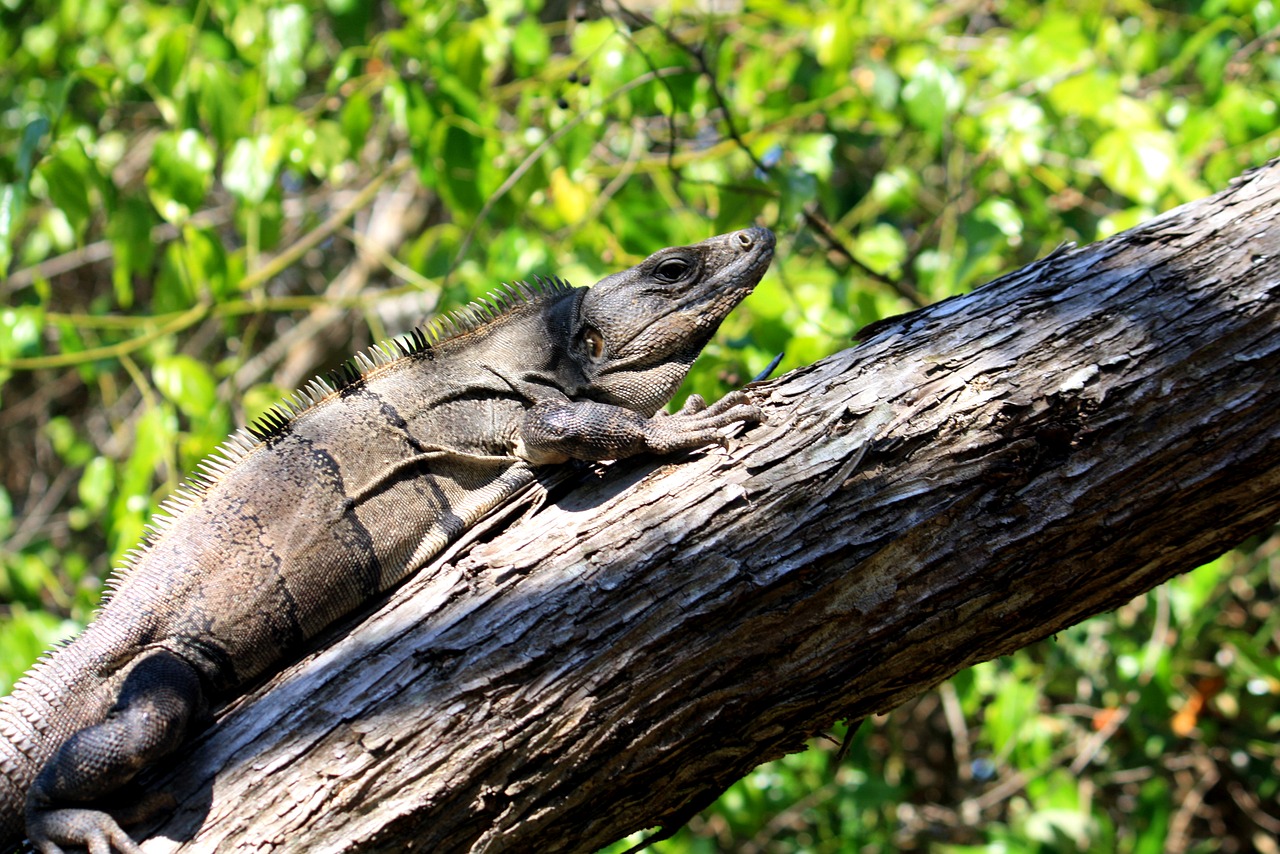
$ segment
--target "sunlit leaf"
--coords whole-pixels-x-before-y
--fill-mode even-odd
[[[935,138],[940,138],[943,125],[954,110],[958,108],[963,99],[963,87],[950,71],[931,60],[925,59],[916,66],[901,93],[902,101],[912,122]]]
[[[275,177],[279,159],[278,153],[273,146],[271,136],[261,135],[253,138],[242,138],[236,141],[223,167],[223,183],[232,194],[243,203],[260,203],[270,190]]]
[[[0,184],[0,282],[6,278],[12,259],[12,243],[15,227],[21,214],[24,189],[21,185],[11,184]]]
[[[215,160],[212,148],[196,130],[163,134],[156,142],[153,150],[151,166],[147,173],[147,184],[153,204],[162,217],[173,224],[180,224],[186,221],[194,210],[201,205],[211,184]]]
[[[302,87],[306,79],[305,71],[302,66],[303,56],[312,35],[308,10],[302,4],[289,4],[278,8],[269,9],[266,16],[269,45],[266,66],[266,80],[268,89],[277,100],[282,102],[290,100]]]
[[[157,360],[152,371],[154,381],[158,390],[187,416],[194,418],[208,412],[216,402],[216,384],[206,365],[188,356],[177,354]]]
[[[854,245],[854,254],[857,259],[871,269],[881,274],[893,276],[900,274],[902,264],[906,257],[907,245],[900,232],[888,224],[880,224],[859,234]]]
[[[171,97],[177,94],[176,89],[186,70],[189,45],[189,30],[184,27],[176,27],[160,35],[151,54],[147,69],[147,78],[160,94]]]
[[[38,306],[15,306],[11,307],[0,307],[0,362],[21,356],[33,354],[37,349],[41,338],[44,316],[44,310]]]
[[[78,495],[87,510],[92,513],[101,512],[107,505],[115,484],[115,470],[111,460],[104,456],[96,456],[85,465],[78,486]]]
[[[81,145],[74,139],[61,144],[37,165],[35,172],[44,182],[50,201],[58,207],[67,218],[72,229],[78,234],[86,227],[93,208],[90,191],[97,179],[92,173],[94,168],[86,156]]]
[[[1166,131],[1154,129],[1138,130],[1113,130],[1101,136],[1093,146],[1092,155],[1097,162],[1103,179],[1118,193],[1146,204],[1154,202],[1169,185],[1177,160],[1172,138]]]

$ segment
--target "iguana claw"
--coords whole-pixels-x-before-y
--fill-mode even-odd
[[[97,810],[74,808],[62,808],[47,810],[29,811],[27,817],[27,831],[33,846],[39,854],[65,854],[62,845],[84,847],[91,854],[111,854],[115,851],[125,854],[142,854],[142,849],[119,825],[109,814]]]

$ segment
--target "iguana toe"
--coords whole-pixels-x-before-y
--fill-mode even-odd
[[[97,810],[74,808],[41,810],[34,814],[28,814],[27,827],[29,837],[38,854],[64,854],[63,846],[76,846],[86,848],[90,854],[142,854],[142,850],[108,813]]]

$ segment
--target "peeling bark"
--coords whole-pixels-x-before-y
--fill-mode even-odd
[[[496,524],[430,567],[331,643],[222,714],[216,727],[148,784],[173,792],[181,804],[144,850],[271,850],[590,851],[640,828],[681,822],[756,764],[803,748],[806,737],[838,720],[886,711],[967,666],[1009,652],[1127,600],[1218,555],[1280,517],[1280,229],[1280,165],[1246,174],[1225,191],[1096,245],[1060,253],[966,295],[875,326],[859,346],[759,387],[769,420],[725,449],[558,473],[546,503],[514,524]]]

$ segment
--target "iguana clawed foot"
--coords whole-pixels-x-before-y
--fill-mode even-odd
[[[109,814],[98,810],[74,808],[61,808],[44,810],[29,810],[27,814],[27,831],[35,850],[41,854],[64,854],[64,846],[87,848],[89,854],[110,854],[114,851],[124,854],[142,854],[142,850]]]
[[[691,395],[677,413],[653,419],[648,449],[657,453],[667,453],[678,450],[701,447],[710,444],[728,445],[728,439],[720,430],[734,423],[758,424],[764,421],[763,413],[752,401],[748,393],[743,391],[732,391],[709,407],[700,395]]]
[[[708,407],[700,396],[691,396],[680,411],[672,415],[660,414],[650,418],[624,407],[593,401],[575,401],[541,404],[530,409],[523,422],[517,453],[534,464],[561,462],[570,459],[597,460],[621,459],[645,452],[663,454],[728,442],[719,429],[737,422],[759,423],[764,417],[745,392],[735,391]]]

